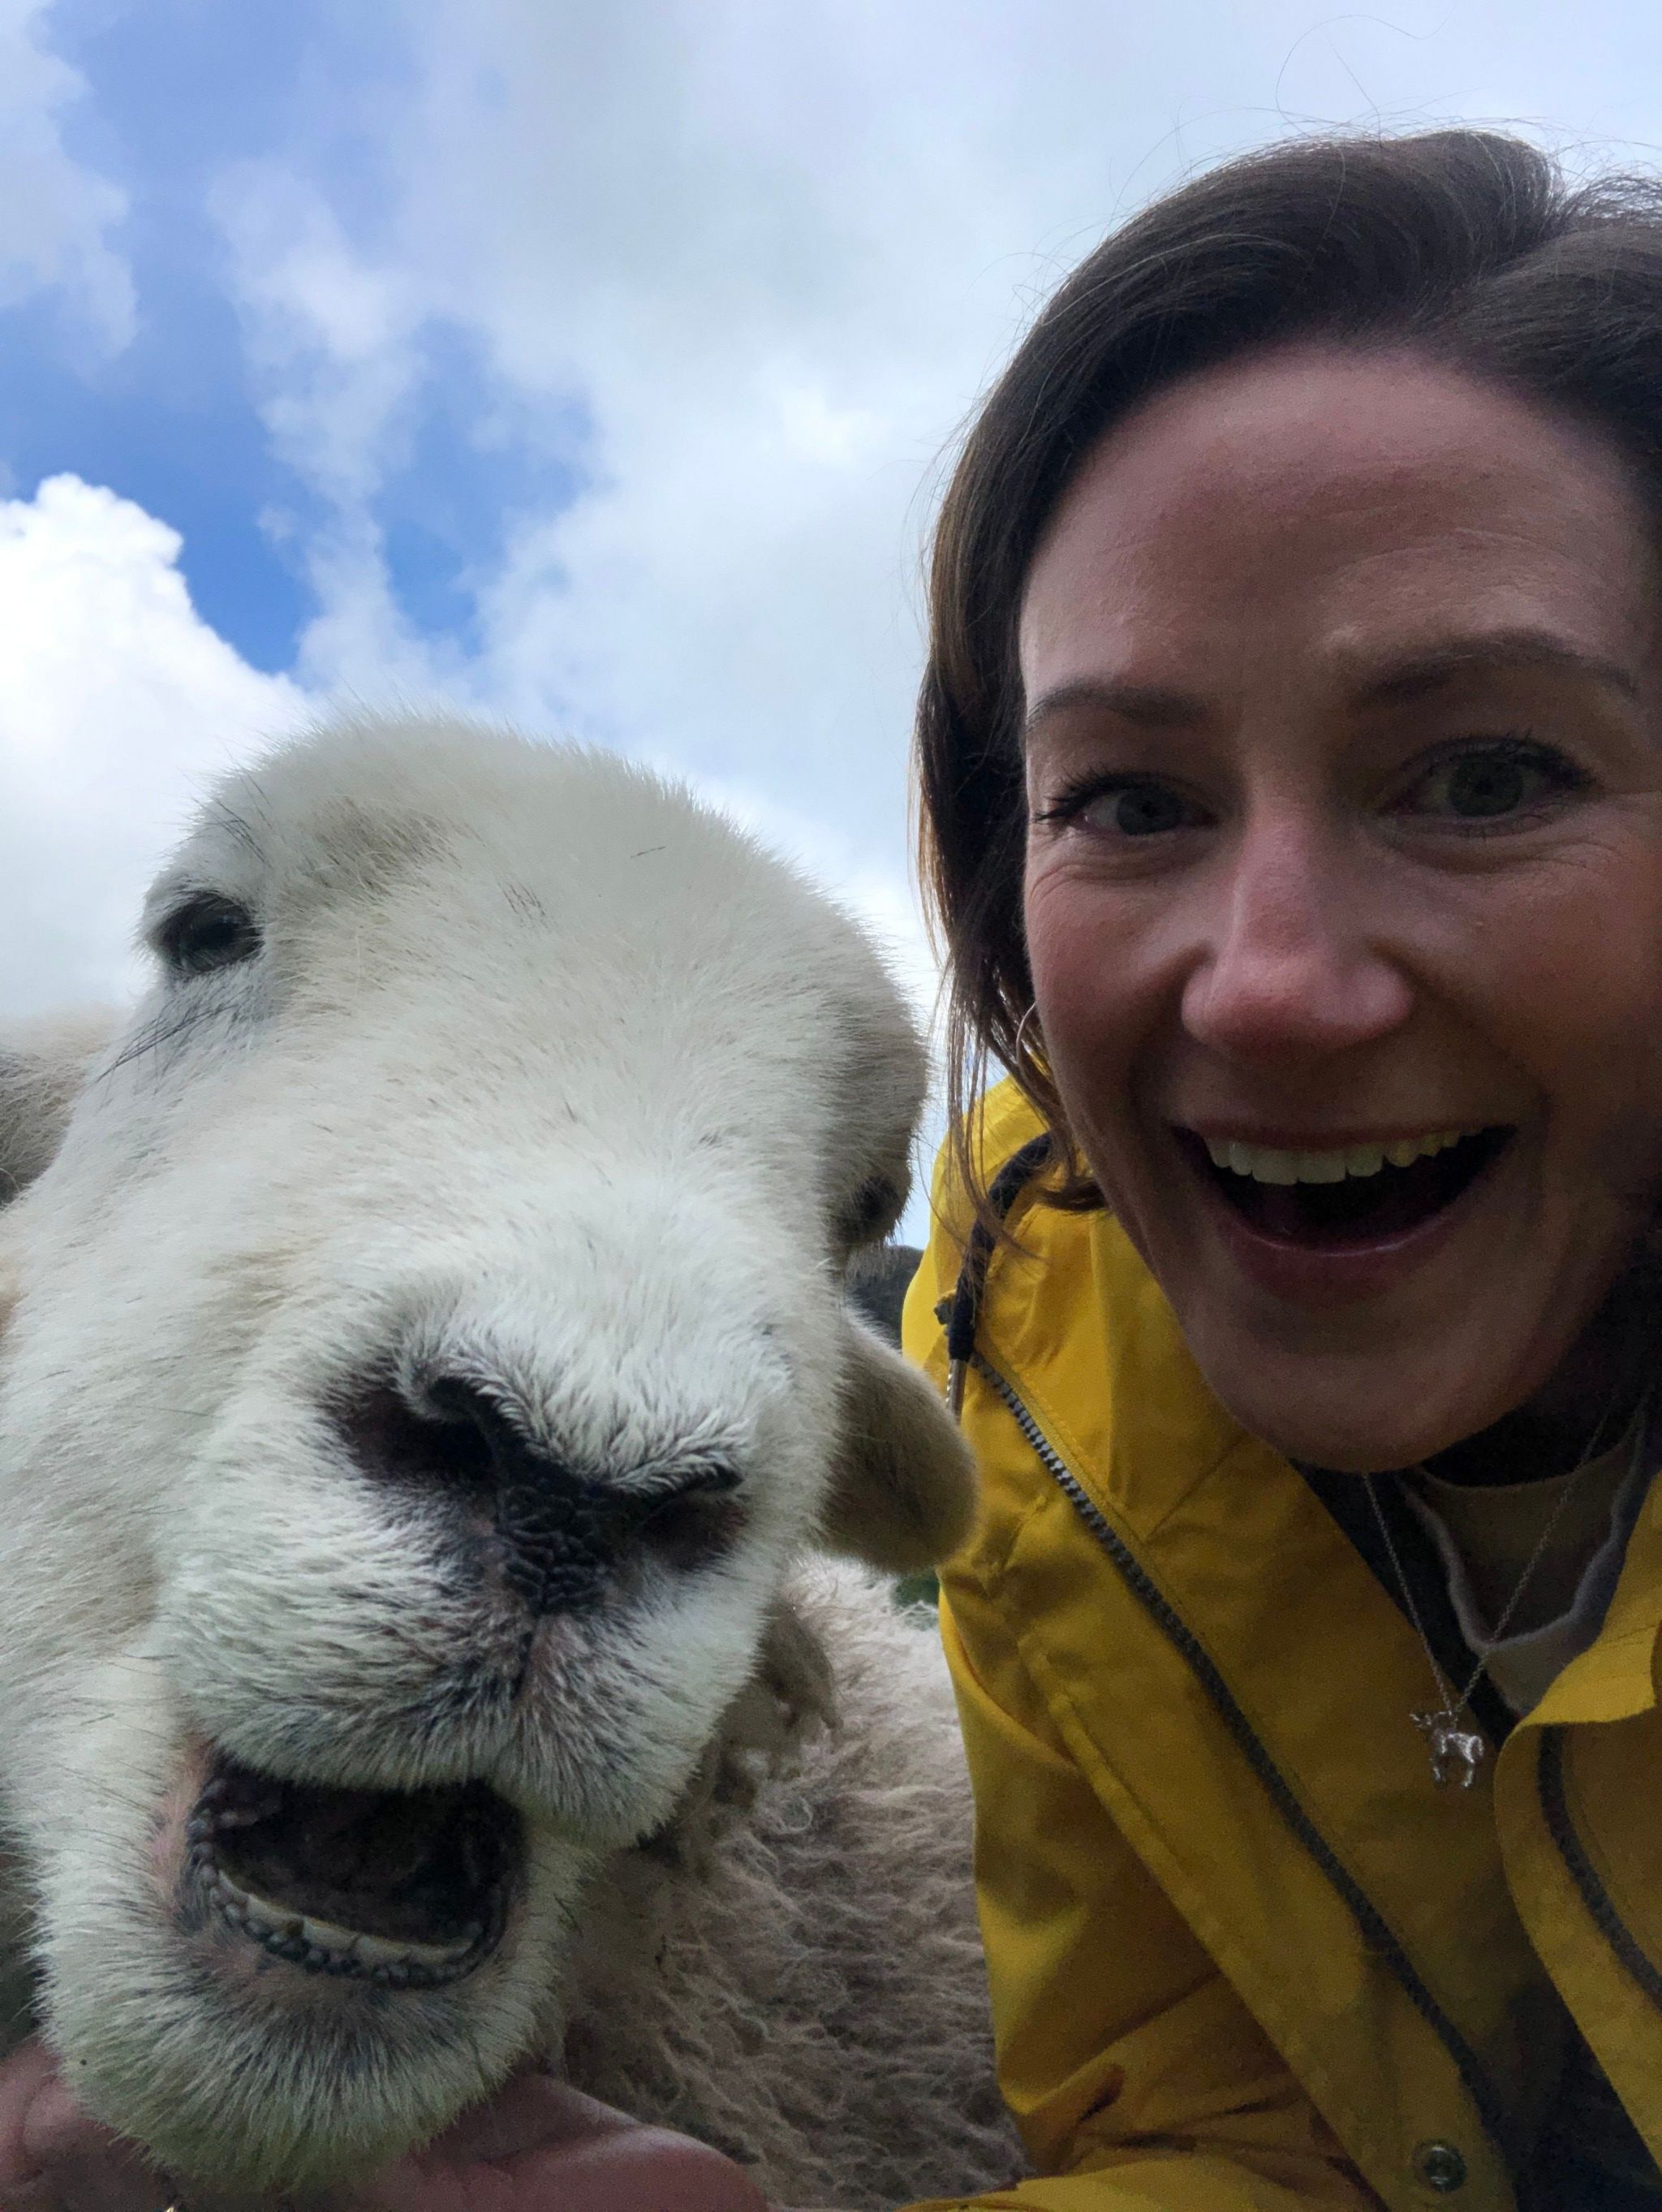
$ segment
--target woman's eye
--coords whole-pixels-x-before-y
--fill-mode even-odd
[[[1585,786],[1589,779],[1572,762],[1549,748],[1513,738],[1489,744],[1470,745],[1433,763],[1411,786],[1398,811],[1421,816],[1439,816],[1476,825],[1528,816],[1547,800]]]
[[[1200,817],[1195,805],[1174,787],[1152,779],[1122,778],[1095,781],[1066,794],[1040,818],[1058,823],[1079,822],[1093,830],[1127,838],[1153,837],[1192,825]]]

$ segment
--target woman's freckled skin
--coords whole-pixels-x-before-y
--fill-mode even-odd
[[[1042,1036],[1073,1127],[1124,1225],[1162,1285],[1209,1383],[1246,1426],[1300,1458],[1359,1469],[1413,1464],[1574,1376],[1579,1342],[1626,1264],[1662,1173],[1662,704],[1656,639],[1657,567],[1625,465],[1597,435],[1416,355],[1307,348],[1209,373],[1162,395],[1111,434],[1068,492],[1031,568],[1021,625],[1030,825],[1024,915]],[[1421,1255],[1292,1291],[1245,1267],[1174,1127],[1342,1142],[1380,1133],[1507,1126],[1516,1133]],[[1471,824],[1452,799],[1447,762],[1477,746],[1532,748],[1521,804]],[[1066,820],[1045,820],[1070,787],[1117,775],[1156,794],[1156,827],[1128,836],[1110,789]]]

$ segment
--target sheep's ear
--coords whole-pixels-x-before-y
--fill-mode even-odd
[[[114,1015],[100,1012],[0,1025],[0,1206],[5,1206],[44,1170],[55,1154],[90,1066],[106,1044],[114,1027]]]
[[[920,1571],[948,1557],[967,1538],[975,1511],[974,1462],[956,1428],[927,1379],[852,1317],[847,1324],[851,1344],[839,1447],[820,1534],[828,1548],[852,1555],[880,1570],[896,1574]]]

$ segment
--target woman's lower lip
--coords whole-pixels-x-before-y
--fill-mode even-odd
[[[1208,1176],[1185,1163],[1199,1184],[1210,1217],[1238,1267],[1258,1286],[1291,1304],[1324,1305],[1359,1301],[1384,1291],[1431,1259],[1459,1229],[1512,1147],[1508,1145],[1448,1204],[1414,1227],[1378,1237],[1343,1243],[1306,1243],[1266,1235],[1252,1225],[1216,1188]]]

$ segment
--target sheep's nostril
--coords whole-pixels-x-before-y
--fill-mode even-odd
[[[336,1424],[359,1469],[375,1479],[391,1483],[440,1489],[449,1495],[489,1493],[497,1487],[497,1455],[491,1435],[458,1395],[463,1386],[447,1383],[426,1393],[430,1411],[416,1410],[391,1383],[379,1382],[338,1399],[333,1409]]]
[[[743,1521],[735,1469],[700,1458],[644,1474],[627,1468],[605,1474],[577,1470],[531,1441],[490,1393],[470,1377],[430,1376],[422,1380],[419,1407],[389,1382],[361,1389],[335,1407],[335,1422],[357,1468],[377,1483],[428,1492],[470,1512],[476,1532],[482,1519],[490,1530],[502,1583],[535,1615],[579,1609],[595,1601],[631,1560],[687,1571],[711,1563],[729,1548]]]
[[[720,1464],[685,1469],[676,1487],[647,1500],[640,1531],[646,1544],[668,1565],[691,1569],[711,1562],[731,1547],[743,1526],[743,1510],[737,1495],[741,1478],[736,1470]]]

